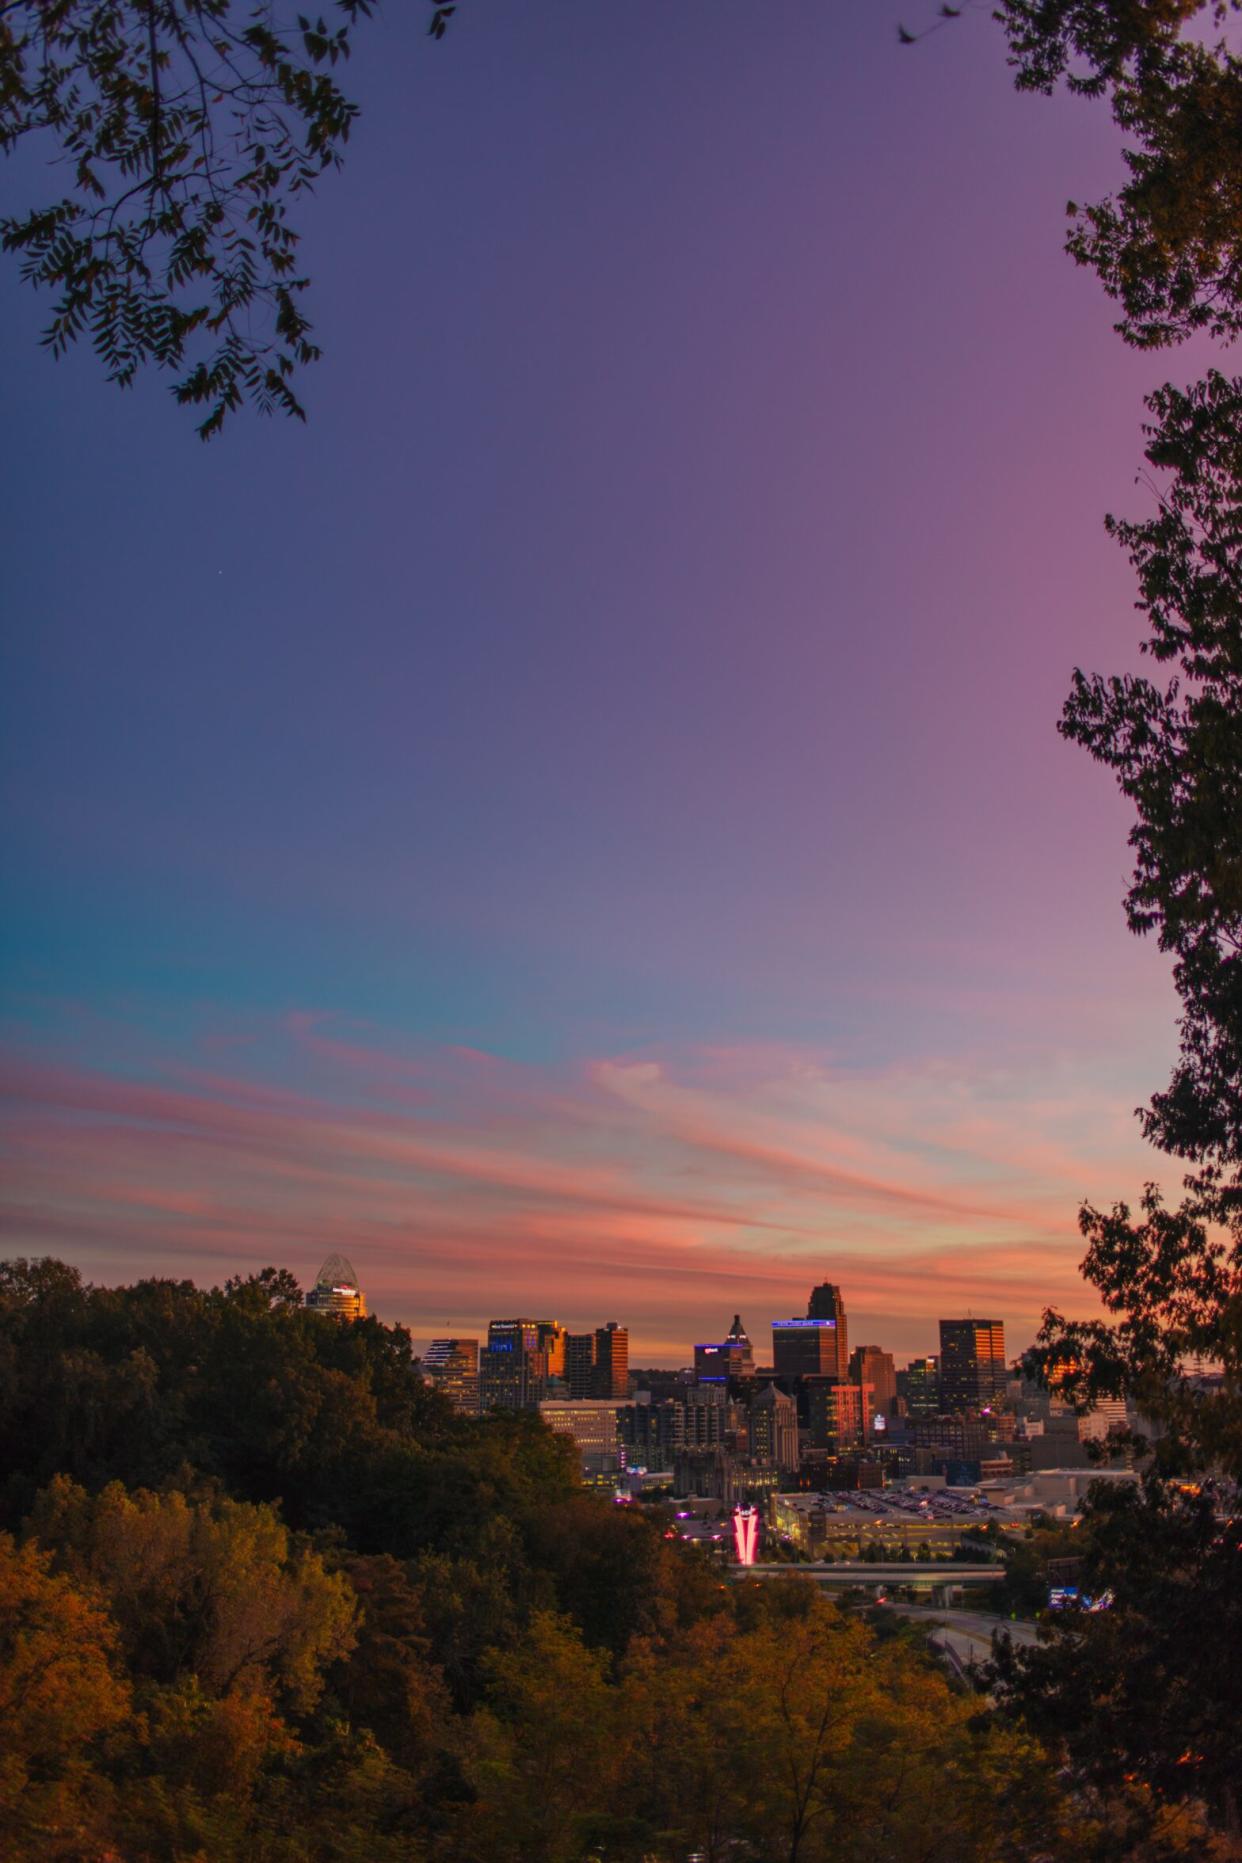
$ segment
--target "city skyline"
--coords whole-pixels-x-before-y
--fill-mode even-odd
[[[691,1372],[694,1382],[727,1382],[730,1377],[747,1376],[757,1369],[782,1371],[779,1335],[792,1327],[839,1327],[831,1364],[793,1363],[806,1355],[794,1353],[785,1369],[793,1375],[806,1371],[822,1372],[839,1381],[858,1381],[853,1361],[887,1353],[885,1346],[859,1345],[851,1358],[844,1340],[849,1317],[844,1288],[837,1284],[818,1283],[810,1289],[806,1304],[809,1318],[785,1317],[759,1323],[764,1333],[770,1333],[772,1349],[766,1356],[756,1352],[743,1316],[736,1311],[722,1344],[695,1342],[673,1368]],[[498,1335],[525,1336],[525,1346],[545,1355],[544,1373],[567,1383],[583,1382],[579,1397],[604,1395],[587,1388],[597,1364],[601,1341],[614,1334],[628,1342],[629,1329],[623,1321],[589,1322],[583,1332],[557,1316],[525,1317],[492,1313],[475,1337],[459,1326],[447,1340],[441,1328],[433,1343],[472,1345],[478,1350],[494,1344]],[[336,1254],[324,1262],[305,1290],[306,1305],[342,1317],[367,1317],[366,1289],[352,1262]],[[938,1353],[931,1360],[938,1363],[945,1350],[946,1333],[966,1331],[988,1336],[1000,1373],[1018,1353],[1005,1353],[1004,1322],[968,1314],[938,1319]],[[605,1377],[610,1394],[624,1387],[627,1360],[631,1371],[644,1368],[629,1354],[628,1344],[622,1349],[620,1385]],[[708,1363],[708,1356],[726,1351],[731,1344],[744,1349],[744,1357],[735,1363]],[[588,1370],[572,1367],[574,1347],[591,1347]],[[975,1354],[973,1343],[952,1348]],[[972,1401],[981,1401],[979,1391],[971,1392]],[[373,1315],[391,1324],[391,1316]]]

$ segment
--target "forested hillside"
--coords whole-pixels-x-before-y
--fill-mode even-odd
[[[563,1444],[534,1420],[456,1418],[420,1380],[405,1331],[370,1319],[344,1324],[301,1307],[292,1278],[271,1272],[212,1291],[160,1280],[118,1290],[86,1288],[72,1269],[45,1260],[0,1270],[0,1429],[4,1474],[0,1551],[0,1822],[4,1856],[120,1863],[301,1863],[305,1860],[681,1863],[691,1855],[740,1863],[1206,1854],[1192,1820],[1136,1831],[1142,1804],[1071,1795],[1039,1743],[948,1683],[913,1636],[878,1632],[798,1584],[740,1587],[666,1535],[663,1519],[582,1493]]]

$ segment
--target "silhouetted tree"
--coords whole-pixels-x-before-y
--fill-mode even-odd
[[[291,210],[322,174],[339,166],[357,111],[332,74],[350,53],[354,33],[373,11],[373,0],[337,0],[330,19],[298,15],[281,26],[268,6],[233,0],[10,0],[0,11],[0,149],[11,152],[24,138],[51,139],[67,159],[60,194],[0,221],[3,246],[20,255],[24,278],[57,294],[45,340],[56,354],[87,336],[111,380],[123,386],[147,363],[175,372],[176,399],[205,411],[198,431],[206,438],[242,403],[304,417],[293,377],[318,356],[302,304],[308,281],[298,269]],[[439,38],[456,6],[431,0],[430,33]]]
[[[3,246],[19,255],[24,278],[56,295],[45,341],[56,354],[87,337],[112,381],[125,386],[147,364],[173,372],[176,399],[204,411],[198,432],[209,437],[243,404],[304,417],[295,379],[319,355],[303,305],[309,281],[299,270],[293,211],[323,173],[340,166],[357,110],[336,79],[374,0],[337,0],[330,17],[299,15],[282,27],[265,6],[230,0],[10,0],[0,11],[0,150],[11,151],[28,137],[51,138],[66,158],[61,193],[0,221]],[[1060,82],[1087,96],[1107,98],[1126,142],[1127,182],[1113,199],[1072,211],[1069,252],[1096,271],[1124,313],[1118,327],[1129,342],[1155,347],[1203,328],[1223,337],[1239,333],[1242,274],[1242,68],[1224,43],[1209,36],[1238,0],[1001,0],[994,13],[1007,35],[1019,89],[1050,91]],[[429,32],[442,38],[456,1],[430,0]],[[935,26],[960,17],[964,7],[940,5]],[[923,35],[899,28],[903,44]]]

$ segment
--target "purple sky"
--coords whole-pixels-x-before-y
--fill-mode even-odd
[[[56,366],[35,345],[46,307],[11,281],[0,308],[5,355],[5,1103],[7,1252],[57,1252],[98,1280],[161,1272],[210,1280],[275,1259],[308,1278],[333,1248],[353,1257],[378,1310],[425,1337],[515,1310],[631,1323],[634,1356],[678,1362],[740,1309],[757,1340],[823,1277],[843,1283],[855,1339],[933,1350],[938,1314],[996,1311],[1023,1345],[1048,1298],[1082,1308],[1076,1203],[1132,1194],[1163,1162],[1143,1151],[1131,1112],[1167,1075],[1176,1007],[1162,959],[1123,929],[1127,818],[1106,776],[1054,734],[1071,669],[1134,663],[1130,572],[1100,526],[1105,509],[1139,512],[1140,395],[1180,363],[1125,352],[1100,289],[1061,254],[1065,199],[1103,192],[1119,170],[1114,133],[1099,106],[1013,94],[997,29],[980,13],[902,52],[887,3],[468,4],[438,47],[399,9],[367,30],[349,76],[366,111],[350,160],[302,216],[323,362],[308,380],[309,428],[241,420],[206,449],[156,380],[120,396],[85,353]],[[5,191],[51,189],[28,156]]]

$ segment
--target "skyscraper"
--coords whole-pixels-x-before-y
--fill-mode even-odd
[[[623,1401],[629,1396],[628,1355],[628,1329],[620,1326],[615,1322],[610,1322],[604,1327],[595,1330],[595,1363],[593,1395],[599,1398],[613,1398]]]
[[[941,1410],[940,1395],[939,1360],[934,1355],[911,1360],[904,1370],[897,1374],[897,1393],[905,1402],[908,1413],[912,1418],[936,1416]]]
[[[585,1478],[615,1475],[623,1465],[623,1452],[618,1439],[617,1408],[606,1400],[588,1400],[548,1399],[539,1404],[539,1413],[543,1421],[556,1433],[571,1438],[578,1454],[581,1472]]]
[[[485,1411],[495,1408],[510,1410],[533,1409],[546,1395],[548,1372],[547,1350],[540,1345],[540,1321],[520,1318],[512,1320],[498,1320],[490,1322],[487,1348],[480,1354],[480,1408]]]
[[[774,1385],[767,1385],[754,1396],[750,1409],[750,1449],[752,1457],[772,1463],[781,1470],[796,1470],[799,1464],[799,1444],[797,1410],[794,1400]]]
[[[824,1282],[812,1288],[808,1301],[807,1312],[808,1318],[834,1322],[838,1334],[840,1375],[843,1379],[847,1373],[849,1353],[848,1348],[848,1333],[844,1301],[840,1287],[835,1284]]]
[[[707,1384],[687,1390],[683,1408],[683,1439],[686,1446],[694,1448],[720,1445],[728,1432],[729,1412],[725,1387],[718,1384]]]
[[[565,1355],[566,1351],[567,1329],[558,1322],[542,1321],[538,1323],[539,1346],[547,1353],[549,1377],[563,1379],[566,1375]]]
[[[952,1414],[989,1405],[997,1395],[1003,1392],[1007,1377],[1003,1321],[968,1318],[940,1321],[940,1405],[943,1413]]]
[[[432,1341],[422,1360],[422,1371],[448,1399],[455,1411],[467,1415],[477,1415],[479,1410],[479,1348],[477,1339],[450,1338]]]
[[[735,1315],[729,1334],[720,1343],[696,1344],[694,1351],[696,1381],[701,1382],[724,1381],[731,1377],[750,1377],[754,1371],[753,1348],[739,1316]]]
[[[364,1319],[367,1311],[365,1295],[360,1288],[354,1268],[348,1259],[334,1253],[323,1264],[312,1288],[306,1296],[305,1303],[308,1308],[325,1313],[342,1320]]]
[[[849,1361],[849,1375],[852,1383],[872,1386],[872,1403],[875,1413],[887,1417],[890,1413],[897,1390],[895,1362],[892,1355],[877,1346],[859,1346],[854,1349]]]
[[[838,1333],[838,1320],[831,1317],[807,1317],[773,1322],[773,1362],[776,1372],[783,1377],[827,1377],[845,1381],[848,1369],[844,1338]]]
[[[565,1341],[565,1366],[564,1375],[571,1399],[583,1400],[593,1395],[595,1382],[596,1352],[596,1336],[594,1332],[582,1334],[568,1334]]]
[[[744,1376],[750,1374],[754,1368],[754,1358],[752,1345],[739,1314],[735,1314],[732,1325],[724,1343],[737,1353]]]
[[[863,1388],[856,1384],[821,1378],[806,1380],[803,1386],[811,1446],[835,1453],[862,1444],[866,1432],[866,1408]]]

